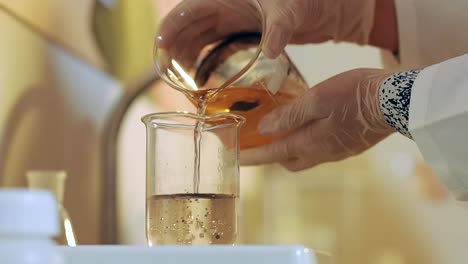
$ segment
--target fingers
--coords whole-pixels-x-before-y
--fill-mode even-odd
[[[243,165],[255,165],[269,163],[288,163],[288,161],[292,163],[293,160],[302,160],[302,159],[322,161],[323,160],[315,157],[318,156],[325,158],[329,156],[323,152],[328,150],[326,141],[328,130],[328,124],[327,120],[321,120],[310,124],[302,128],[296,132],[286,137],[259,148],[243,150],[240,155],[240,163]]]
[[[310,160],[303,158],[296,158],[281,163],[282,166],[288,170],[294,172],[300,171],[306,169],[311,168],[321,163],[319,162],[321,161],[314,160]]]
[[[282,162],[294,157],[295,147],[291,145],[298,140],[294,137],[289,137],[279,140],[267,145],[258,148],[243,150],[240,154],[240,165],[256,165],[260,164]]]
[[[269,145],[255,149],[245,150],[241,152],[240,159],[240,164],[246,166],[273,163],[280,163],[282,166],[291,171],[298,171],[313,167],[322,163],[336,160],[331,154],[327,152],[326,142],[316,142],[319,144],[314,144],[304,145],[303,140],[296,138],[282,141],[278,141]]]
[[[275,134],[296,129],[308,122],[324,118],[328,116],[327,108],[323,107],[319,102],[315,89],[310,89],[306,94],[287,105],[277,108],[263,118],[259,125],[258,129],[261,134],[268,135]]]
[[[273,59],[279,56],[286,46],[292,37],[293,31],[280,24],[275,24],[267,26],[267,30],[264,43],[262,49],[265,55],[269,58]]]
[[[295,24],[294,18],[295,10],[292,10],[292,7],[288,5],[281,5],[277,3],[264,7],[266,15],[266,25],[265,40],[263,44],[262,49],[266,56],[273,59],[277,57],[284,49],[291,39],[295,29]]]

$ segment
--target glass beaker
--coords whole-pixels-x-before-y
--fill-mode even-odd
[[[229,34],[227,38],[217,43],[208,43],[198,51],[197,45],[189,41],[184,37],[179,37],[166,49],[160,42],[171,38],[159,34],[154,49],[154,57],[157,71],[161,78],[172,87],[184,93],[191,102],[200,109],[207,108],[202,112],[209,114],[227,112],[246,117],[246,122],[241,132],[240,148],[245,149],[255,147],[269,143],[286,134],[271,136],[263,136],[258,133],[257,127],[261,119],[268,113],[279,106],[286,104],[305,93],[308,88],[307,83],[284,50],[276,59],[269,59],[261,50],[265,21],[264,13],[260,4],[257,0],[245,2],[251,12],[245,15],[245,19],[250,19],[258,24],[255,32]],[[184,11],[182,3],[181,8],[181,15],[190,14],[191,10],[189,4]],[[198,38],[204,39],[202,33]],[[205,34],[214,34],[209,32]]]
[[[60,217],[60,233],[55,239],[57,244],[61,245],[76,246],[77,241],[73,227],[72,222],[67,211],[63,205],[63,201],[65,186],[65,181],[67,175],[65,171],[41,170],[31,170],[33,171],[28,171],[26,175],[28,183],[29,188],[34,189],[42,189],[50,191],[51,193],[55,195],[58,205]]]
[[[237,202],[239,195],[239,129],[245,118],[227,113],[204,116],[182,112],[148,114],[141,119],[146,126],[147,143],[146,208],[146,231],[148,245],[189,245],[234,244],[237,234]],[[195,146],[194,141],[196,129],[201,129],[201,141],[199,145],[199,179],[194,178],[195,162]]]

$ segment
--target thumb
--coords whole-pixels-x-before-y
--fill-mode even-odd
[[[295,129],[310,121],[323,118],[327,116],[319,104],[319,100],[315,94],[315,89],[310,89],[306,94],[287,105],[282,106],[274,110],[263,118],[259,124],[258,129],[261,134],[268,135],[275,134]]]
[[[262,50],[268,58],[273,59],[279,56],[286,46],[290,40],[292,36],[292,29],[285,29],[285,26],[274,24],[269,26],[267,24],[267,29],[265,37],[265,42],[263,43]]]
[[[296,16],[294,10],[290,7],[285,7],[282,1],[270,1],[265,7],[264,5],[264,10],[266,19],[265,34],[265,38],[264,42],[262,46],[262,50],[265,54],[265,55],[271,59],[276,58],[284,49],[291,39],[293,35],[295,28],[295,22]]]

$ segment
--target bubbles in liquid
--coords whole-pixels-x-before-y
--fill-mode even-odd
[[[177,194],[175,195],[166,195],[154,196],[148,200],[148,210],[150,230],[148,237],[152,245],[165,244],[233,244],[236,237],[236,202],[237,196],[231,195],[195,194]],[[185,208],[187,204],[190,204],[189,209]],[[165,210],[165,208],[171,208],[171,210]],[[194,202],[196,198],[199,202]],[[188,200],[192,200],[191,204]]]

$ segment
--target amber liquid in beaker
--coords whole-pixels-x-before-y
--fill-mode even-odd
[[[219,194],[173,194],[169,195],[155,195],[147,199],[148,231],[148,244],[153,245],[175,244],[182,245],[234,244],[237,235],[236,224],[237,220],[236,211],[237,196],[233,195]]]

